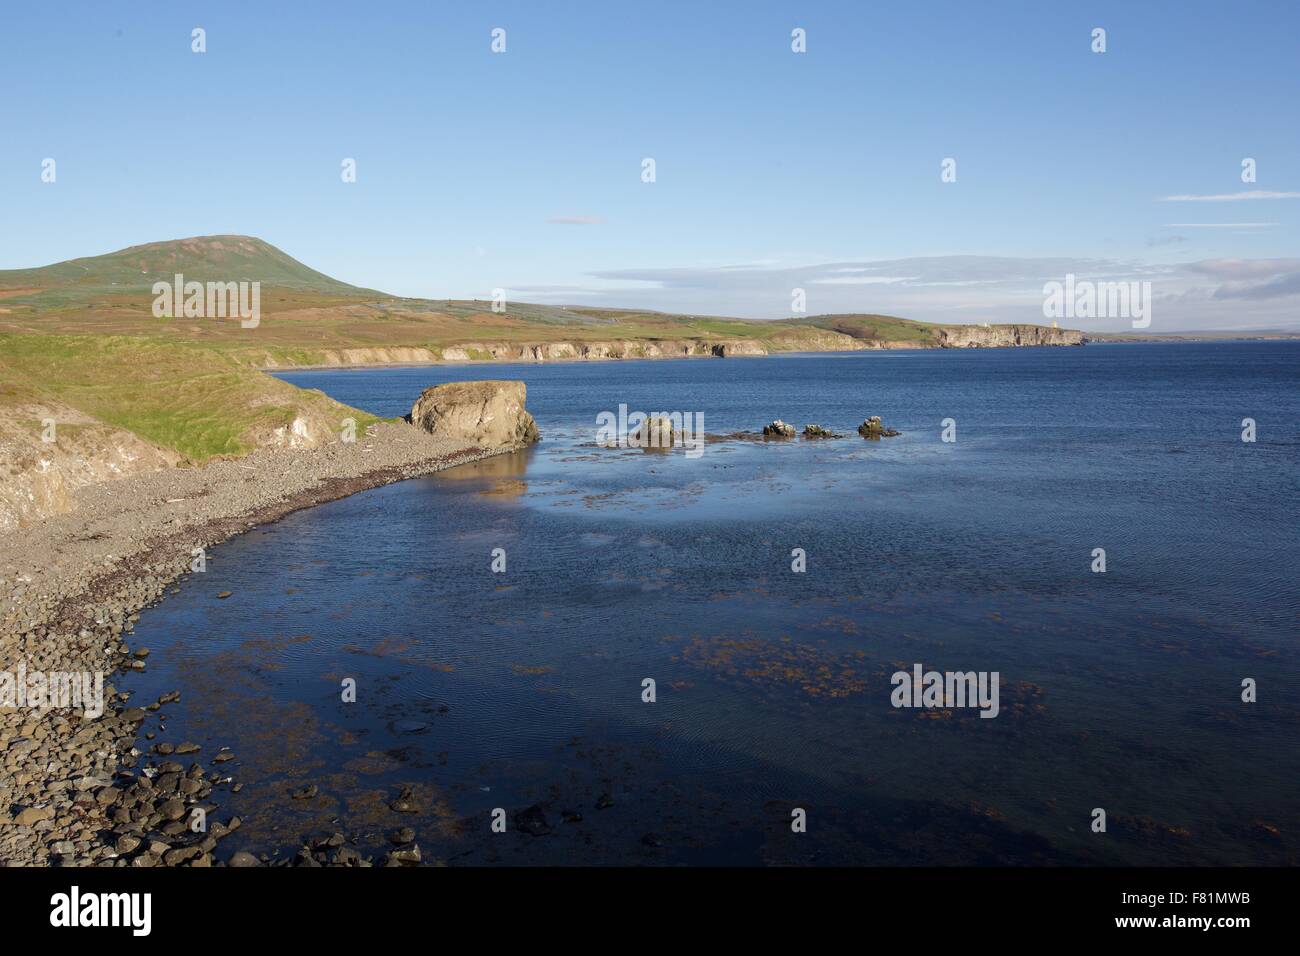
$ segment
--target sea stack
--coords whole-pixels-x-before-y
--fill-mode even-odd
[[[465,441],[484,448],[494,448],[535,443],[541,438],[535,421],[525,408],[526,386],[522,381],[489,380],[448,383],[427,388],[414,403],[409,418],[410,423],[437,437]]]

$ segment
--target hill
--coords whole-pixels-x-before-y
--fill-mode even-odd
[[[187,280],[208,281],[257,281],[276,288],[336,295],[375,295],[373,291],[358,288],[315,271],[270,244],[252,237],[231,235],[198,237],[133,246],[103,255],[80,258],[36,268],[20,270],[0,270],[0,288],[32,290],[16,300],[48,307],[59,301],[83,300],[104,294],[148,294],[156,281],[171,281],[176,273],[184,274]]]

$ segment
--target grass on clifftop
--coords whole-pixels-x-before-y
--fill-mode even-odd
[[[0,409],[32,404],[46,399],[67,405],[99,421],[127,430],[156,445],[174,450],[196,464],[217,456],[245,454],[276,428],[289,428],[296,418],[307,417],[337,429],[345,416],[355,418],[359,432],[379,418],[333,401],[317,390],[303,390],[239,364],[218,350],[156,340],[113,336],[22,335],[0,334]]]
[[[854,338],[870,342],[908,342],[925,343],[934,341],[937,327],[929,323],[923,323],[891,316],[871,314],[818,315],[802,321],[803,324],[846,334]],[[786,320],[788,324],[796,320]]]

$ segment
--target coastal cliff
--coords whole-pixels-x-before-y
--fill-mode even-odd
[[[810,329],[806,334],[779,332],[768,339],[742,338],[722,340],[686,338],[622,338],[603,340],[569,340],[537,342],[469,341],[443,346],[417,347],[387,347],[278,351],[260,349],[241,352],[244,362],[268,370],[301,367],[336,367],[465,362],[511,362],[584,361],[710,357],[764,356],[775,352],[806,351],[810,352],[860,350],[868,346],[848,335]]]
[[[940,348],[1079,346],[1086,344],[1086,337],[1082,331],[1035,325],[1015,324],[1011,325],[935,327]]]
[[[52,403],[26,408],[21,420],[0,421],[0,533],[15,530],[47,516],[76,510],[76,491],[85,486],[137,476],[186,464],[186,458],[173,449],[150,442],[130,431],[97,420],[73,408]],[[248,449],[261,448],[312,449],[338,440],[338,420],[307,404],[292,410],[292,421],[252,428],[242,436]],[[42,422],[55,422],[48,441],[42,436]],[[337,406],[345,416],[346,407]]]
[[[1020,324],[988,326],[923,326],[927,334],[905,339],[860,337],[830,329],[806,328],[782,329],[765,338],[702,339],[698,338],[657,338],[528,342],[470,341],[445,346],[348,348],[292,351],[250,350],[240,353],[246,363],[267,370],[313,367],[339,367],[481,362],[602,361],[606,360],[758,357],[789,352],[824,352],[907,349],[1069,346],[1085,345],[1086,337],[1081,331]]]

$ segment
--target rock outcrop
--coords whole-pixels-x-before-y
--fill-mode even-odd
[[[489,448],[530,444],[538,441],[540,437],[535,420],[525,409],[526,387],[522,381],[489,380],[447,383],[426,389],[416,401],[409,416],[411,423],[437,437]]]
[[[834,438],[841,437],[832,431],[817,424],[806,424],[803,433],[803,437],[808,438]]]
[[[628,446],[646,449],[671,449],[679,436],[670,417],[648,417],[635,431],[628,436]]]
[[[795,426],[784,422],[783,420],[777,419],[763,427],[763,435],[767,437],[791,437],[795,436],[796,432]]]
[[[858,432],[862,437],[870,439],[877,439],[885,437],[894,437],[902,434],[891,428],[884,428],[880,416],[869,416],[858,428]]]

